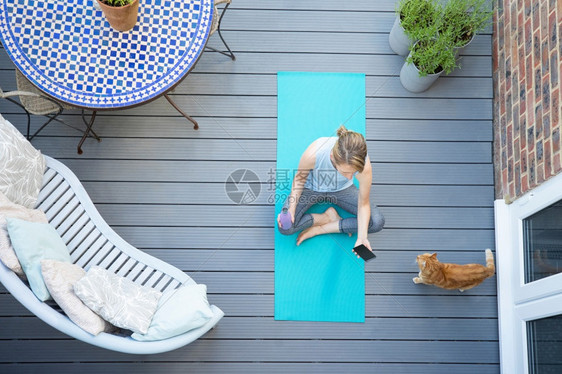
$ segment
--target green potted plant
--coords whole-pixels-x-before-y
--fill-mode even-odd
[[[487,0],[449,0],[444,7],[443,12],[442,23],[440,27],[440,32],[449,32],[452,38],[452,42],[457,49],[457,53],[463,48],[467,46],[474,38],[476,34],[484,29],[490,22],[493,12]]]
[[[392,49],[395,53],[403,56],[407,55],[410,47],[418,40],[435,35],[438,21],[441,11],[440,7],[435,0],[401,0],[398,4],[396,10],[396,18],[389,36],[389,42]]]
[[[138,14],[139,0],[97,0],[98,3],[110,25],[115,29],[119,31],[127,31],[133,28],[137,21]]]
[[[427,90],[437,79],[443,72],[450,73],[457,65],[456,57],[452,42],[452,33],[445,31],[437,34],[433,37],[421,39],[413,45],[400,73],[400,79],[402,84],[408,91],[417,93]]]

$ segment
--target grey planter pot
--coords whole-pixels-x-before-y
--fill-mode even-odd
[[[391,30],[389,37],[389,43],[392,50],[399,55],[404,56],[408,55],[409,51],[409,47],[416,41],[411,40],[405,33],[403,27],[401,26],[400,19],[399,15],[396,15],[395,21]]]
[[[425,76],[420,76],[418,70],[413,63],[411,65],[405,61],[400,73],[400,80],[404,88],[409,91],[415,93],[419,93],[427,90],[437,79],[443,72],[438,73]]]
[[[455,56],[457,57],[462,54],[464,53],[464,51],[468,46],[474,39],[476,35],[474,34],[473,36],[464,46],[460,47],[456,47],[455,50]]]

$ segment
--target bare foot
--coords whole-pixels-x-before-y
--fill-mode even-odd
[[[298,246],[305,240],[313,237],[320,234],[319,233],[318,226],[313,226],[309,228],[304,230],[298,235],[297,240],[297,246]]]
[[[329,207],[324,213],[328,219],[327,223],[328,222],[335,222],[341,220],[341,215],[340,217],[336,210],[336,209],[332,207]]]
[[[320,226],[333,222],[339,221],[341,218],[337,212],[333,207],[328,207],[325,212],[321,214],[312,214],[313,218],[313,226]]]

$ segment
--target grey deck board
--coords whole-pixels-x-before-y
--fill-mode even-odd
[[[220,118],[220,121],[209,117],[194,117],[200,122],[200,129],[196,132],[186,123],[184,118],[172,117],[159,120],[157,124],[153,121],[139,121],[137,117],[131,116],[114,116],[110,113],[101,112],[98,116],[99,120],[96,124],[96,130],[104,134],[104,138],[124,138],[133,136],[137,138],[214,139],[275,139],[277,131],[276,126],[276,118]],[[374,119],[366,119],[366,139],[372,141],[381,140],[400,141],[429,141],[492,142],[491,121],[475,120],[418,120],[414,121],[401,119]],[[70,136],[75,137],[79,134],[76,130],[60,125],[46,127],[38,137],[61,136]],[[21,131],[25,130],[24,113],[14,113],[10,114],[2,113],[5,117],[17,126]],[[79,127],[83,126],[81,118],[74,112],[68,111],[62,118],[69,124]],[[38,117],[32,117],[32,128],[35,129],[44,122]]]
[[[431,338],[435,340],[463,340],[492,341],[497,340],[497,336],[489,333],[495,333],[495,319],[440,319],[418,318],[367,318],[365,324],[342,324],[326,322],[321,322],[314,324],[306,324],[296,321],[277,321],[269,317],[225,317],[221,322],[221,329],[216,329],[211,339],[219,340],[224,339],[341,339],[346,340],[352,335],[354,339],[371,340],[375,336],[380,340],[394,340],[398,339],[413,340],[428,340],[427,330],[431,329],[433,333]],[[0,339],[68,339],[67,336],[47,325],[32,315],[16,317],[0,317],[0,321],[3,327],[0,331]]]
[[[273,227],[265,228],[225,227],[158,227],[136,226],[113,227],[118,233],[135,246],[142,248],[154,248],[158,249],[181,248],[242,249],[240,248],[256,249],[273,248]],[[387,228],[374,236],[373,248],[380,249],[396,249],[422,251],[482,250],[486,248],[494,248],[494,231],[490,229],[423,229]],[[213,237],[212,241],[208,241],[207,237]]]
[[[418,363],[288,363],[270,363],[266,362],[240,363],[235,362],[221,363],[210,362],[182,363],[167,364],[166,372],[170,374],[182,374],[189,372],[205,374],[224,373],[243,374],[254,373],[261,374],[265,372],[273,374],[302,373],[334,374],[375,372],[379,374],[419,374],[420,372],[437,373],[473,374],[477,372],[481,374],[495,374],[499,372],[499,366],[495,364],[450,364]],[[38,372],[55,372],[63,374],[74,374],[78,371],[84,374],[97,374],[101,372],[111,372],[149,374],[161,371],[163,363],[91,363],[52,363],[4,365],[0,367],[5,370],[13,370],[23,374],[34,374]]]
[[[200,204],[223,205],[234,204],[225,193],[225,186],[219,183],[212,184],[197,182],[188,183],[138,182],[116,182],[109,184],[102,182],[84,182],[85,186],[94,203],[114,203],[137,204],[145,203],[156,204]],[[493,186],[479,186],[391,185],[374,185],[371,190],[371,196],[377,201],[383,202],[387,205],[400,206],[487,206],[493,195]],[[257,205],[272,204],[267,193],[261,193],[253,203]],[[261,188],[266,191],[271,187],[267,182],[261,184]],[[152,191],[151,196],[146,196],[147,189]]]
[[[276,74],[231,74],[226,82],[223,75],[219,73],[195,73],[186,77],[186,83],[180,85],[174,90],[174,94],[203,95],[241,95],[250,96],[265,95],[269,96],[276,95],[277,81]],[[403,89],[397,76],[388,77],[372,76],[366,76],[366,85],[370,93],[376,92],[376,96],[385,97],[437,97],[444,98],[451,97],[451,90],[455,89],[455,98],[492,98],[492,87],[489,78],[478,78],[466,79],[462,77],[446,77],[436,82],[431,91],[418,94],[411,93]],[[0,82],[7,82],[2,87],[4,91],[16,90],[16,86],[13,80],[14,71],[10,70],[0,70]],[[16,106],[6,105],[7,110],[16,110]]]
[[[364,54],[373,49],[379,54],[394,54],[389,44],[387,33],[371,34],[368,29],[360,32],[347,33],[329,32],[324,31],[318,32],[291,32],[291,37],[288,39],[285,32],[240,31],[230,30],[224,34],[228,35],[229,45],[232,49],[238,52],[287,52],[310,53],[357,54]],[[463,51],[463,55],[488,55],[491,41],[491,35],[478,35]],[[220,39],[211,39],[208,45],[220,48]]]
[[[277,149],[275,140],[217,139],[152,139],[148,138],[136,139],[107,138],[91,150],[90,157],[102,158],[109,153],[113,159],[190,160],[212,160],[267,161],[275,161]],[[489,142],[414,142],[392,141],[367,141],[370,159],[374,162],[457,163],[483,163],[490,162],[491,156],[485,152],[489,149]],[[47,138],[40,138],[34,141],[34,145],[45,153],[57,158],[66,158],[75,156],[75,138],[60,139],[56,146]]]
[[[440,78],[430,90],[417,95],[402,88],[399,73],[404,59],[391,53],[387,38],[394,19],[395,0],[312,0],[305,2],[286,0],[234,0],[223,21],[223,35],[238,56],[236,62],[213,52],[204,54],[193,71],[172,93],[175,101],[201,124],[197,132],[163,98],[134,109],[99,112],[95,126],[103,141],[86,140],[82,157],[74,152],[80,133],[59,124],[50,125],[32,143],[43,152],[62,161],[78,175],[104,218],[118,234],[133,245],[188,272],[196,281],[207,284],[210,301],[225,310],[226,316],[217,328],[195,343],[165,355],[135,356],[113,353],[75,341],[38,320],[0,287],[0,373],[58,372],[63,373],[188,373],[421,373],[490,374],[499,372],[496,287],[495,276],[463,294],[411,282],[417,271],[416,254],[436,251],[442,262],[484,263],[484,248],[494,249],[492,141],[492,84],[491,27],[482,32],[463,53],[460,69]],[[378,258],[366,265],[366,323],[311,323],[274,320],[274,213],[271,177],[275,169],[277,129],[277,71],[353,72],[366,74],[366,133],[374,180],[371,195],[386,217],[386,229],[369,237]],[[262,190],[255,203],[237,207],[224,193],[224,182],[231,172],[244,167],[258,174]],[[5,90],[15,89],[14,66],[0,46],[0,86]],[[11,104],[0,100],[0,112],[24,132],[26,116]],[[71,125],[82,126],[79,111],[67,111],[63,117]],[[32,128],[38,128],[43,119],[32,117]],[[216,35],[208,45],[220,46]]]
[[[220,162],[204,161],[170,161],[138,160],[80,159],[76,157],[67,158],[60,158],[63,162],[73,169],[78,177],[84,181],[94,181],[99,180],[108,181],[171,182],[189,182],[224,183],[232,171],[239,169],[251,169],[261,181],[268,181],[275,170],[275,162],[224,161]],[[396,163],[375,163],[373,165],[374,182],[380,184],[435,185],[493,185],[493,168],[491,164],[436,164],[426,163],[418,164]],[[85,144],[95,147],[96,142],[88,139]],[[103,173],[98,172],[103,169]],[[199,172],[203,170],[207,173]]]
[[[450,357],[456,357],[466,363],[496,363],[496,357],[493,347],[498,344],[494,342],[465,342],[409,341],[405,342],[389,341],[341,341],[319,340],[304,341],[266,340],[227,340],[222,342],[224,349],[214,350],[215,341],[202,339],[191,344],[189,350],[178,350],[163,354],[151,356],[152,361],[180,361],[249,362],[258,361],[295,362],[311,362],[311,351],[315,352],[316,362],[369,362],[373,360],[380,362],[400,362],[404,350],[408,350],[411,361],[433,363],[437,362],[450,363]],[[135,360],[131,356],[96,348],[86,350],[82,343],[66,340],[35,340],[33,342],[34,350],[31,356],[25,348],[26,341],[0,341],[0,361],[5,362],[59,362],[66,357],[72,357],[76,361],[110,361]],[[366,358],[365,352],[369,352]]]
[[[98,204],[98,209],[103,216],[108,217],[107,222],[111,225],[120,226],[124,225],[155,226],[171,227],[178,226],[236,227],[240,225],[254,227],[274,227],[272,220],[274,216],[273,207],[265,206],[235,206],[231,205],[221,206],[213,205],[207,206],[191,205],[144,205]],[[489,208],[403,207],[380,207],[386,219],[385,228],[442,228],[461,229],[468,226],[478,229],[493,229],[493,208]]]
[[[374,54],[350,55],[291,53],[247,53],[241,52],[236,54],[236,63],[225,59],[216,53],[205,53],[202,57],[194,71],[198,73],[236,73],[273,74],[279,71],[287,71],[346,72],[364,73],[368,75],[398,76],[403,63],[403,57],[395,55],[378,55]],[[490,56],[464,56],[462,69],[455,70],[448,76],[469,77],[491,77],[492,71]],[[0,54],[0,65],[7,66],[12,70],[14,65],[3,50]],[[367,91],[368,96],[373,91]],[[188,76],[186,82],[190,81]]]

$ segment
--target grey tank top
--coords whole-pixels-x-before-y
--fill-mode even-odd
[[[342,190],[352,185],[353,183],[353,179],[349,180],[339,173],[331,161],[330,156],[332,150],[338,138],[336,137],[324,137],[320,139],[321,145],[316,154],[316,159],[314,168],[311,170],[305,183],[305,188],[319,192],[333,192]]]

